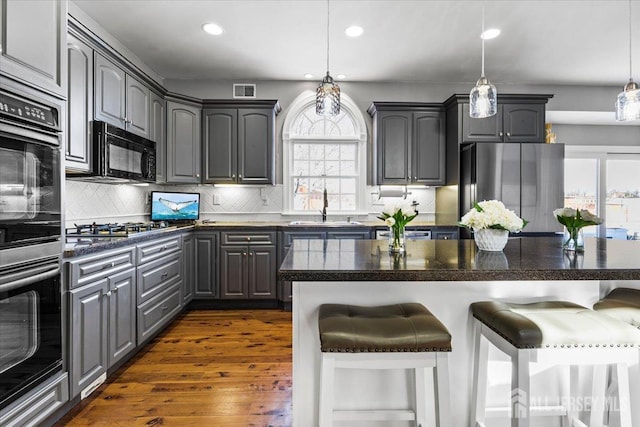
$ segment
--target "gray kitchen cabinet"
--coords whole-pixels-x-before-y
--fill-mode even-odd
[[[128,354],[136,348],[136,277],[134,269],[131,269],[108,278],[108,289],[109,319],[108,323],[109,329],[109,343],[108,348],[109,352],[108,363],[108,367],[112,367],[121,360]]]
[[[7,427],[16,427],[44,425],[48,418],[69,400],[68,373],[64,372],[53,376],[42,383],[34,390],[24,396],[18,401],[0,410],[0,426]]]
[[[204,183],[273,184],[275,179],[275,116],[281,109],[276,101],[231,102],[227,101],[208,100],[204,102],[203,123]]]
[[[170,286],[161,293],[150,299],[138,307],[138,314],[137,318],[138,332],[137,334],[139,343],[143,344],[149,341],[155,334],[161,330],[180,312],[182,307],[181,284],[179,282]]]
[[[220,277],[221,299],[276,299],[276,233],[271,231],[253,231],[237,232],[221,232],[220,259]]]
[[[150,90],[136,78],[128,74],[121,68],[97,52],[95,58],[95,119],[104,121],[145,138],[149,138],[150,132],[149,126]]]
[[[402,103],[378,102],[371,105],[368,111],[373,118],[373,128],[375,163],[375,183],[381,185],[401,185],[410,184],[443,185],[445,181],[445,125],[443,108],[438,104]]]
[[[161,97],[151,90],[150,95],[150,112],[149,117],[150,121],[149,128],[149,139],[156,143],[156,182],[161,183],[166,182],[166,101]]]
[[[195,274],[194,299],[214,299],[219,297],[218,270],[218,245],[219,233],[206,231],[204,232],[196,232],[194,237],[195,267]]]
[[[193,299],[195,290],[195,239],[193,235],[183,236],[182,264],[183,288],[182,296],[183,300],[183,306],[185,306]]]
[[[336,231],[327,231],[327,239],[371,239],[371,232],[368,228],[363,230],[356,230],[342,231],[344,230]]]
[[[197,107],[173,101],[167,101],[167,120],[166,179],[167,183],[200,183],[200,170],[201,126],[200,122],[201,112]]]
[[[90,173],[92,169],[91,153],[91,128],[90,123],[93,119],[93,88],[94,68],[93,49],[74,36],[67,34],[68,82],[67,105],[68,110],[67,119],[67,134],[65,154],[65,169],[75,172],[85,172]]]
[[[66,46],[67,16],[67,0],[40,1],[2,0],[0,4],[0,73],[63,98],[67,96],[67,50]]]

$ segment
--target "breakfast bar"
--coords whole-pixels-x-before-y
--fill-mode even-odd
[[[473,240],[440,240],[408,242],[404,254],[389,253],[386,241],[366,240],[295,240],[279,270],[279,279],[293,282],[293,418],[295,427],[315,425],[318,413],[318,383],[320,376],[320,346],[318,332],[318,309],[321,304],[334,303],[367,306],[416,302],[423,304],[447,327],[452,337],[452,351],[449,359],[452,420],[453,427],[468,426],[471,403],[474,347],[473,319],[468,308],[473,302],[491,300],[525,303],[547,300],[563,300],[590,307],[615,287],[640,288],[640,242],[594,238],[586,238],[584,254],[563,252],[560,237],[510,237],[503,252],[486,252],[478,250]],[[371,372],[349,372],[335,377],[335,400],[345,409],[360,409],[364,403],[403,409],[411,398],[407,386],[407,377],[393,371],[373,376]],[[531,395],[540,399],[560,396],[562,389],[551,369],[538,369],[532,381]],[[487,406],[509,406],[509,371],[502,366],[498,375],[491,376],[487,398]],[[633,425],[640,425],[640,406],[632,403],[640,401],[639,367],[636,362],[629,368]],[[499,368],[502,362],[496,354],[490,353],[490,361]],[[531,425],[556,425],[549,419],[541,419]],[[407,421],[384,425],[411,425]]]

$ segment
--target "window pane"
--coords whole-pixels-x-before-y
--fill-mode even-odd
[[[339,161],[326,161],[325,164],[325,174],[328,175],[333,176],[340,175],[339,165]]]
[[[356,190],[356,180],[354,179],[342,179],[341,182],[341,191],[342,193],[346,193],[355,194]]]
[[[293,176],[298,176],[302,175],[304,176],[309,175],[309,162],[305,161],[294,161],[293,172]]]
[[[356,158],[356,146],[352,144],[348,145],[341,145],[340,148],[340,158],[343,160],[355,160]]]
[[[328,194],[332,194],[334,195],[340,193],[340,181],[339,179],[331,178],[327,178],[325,181]]]
[[[327,144],[326,146],[325,144],[326,152],[326,159],[329,160],[339,160],[340,156],[340,147],[337,145],[331,144]]]
[[[640,159],[609,159],[607,163],[606,220],[608,238],[640,238]]]
[[[564,206],[576,209],[586,209],[593,213],[597,214],[598,163],[596,159],[565,159],[564,196]]]
[[[355,161],[342,161],[340,164],[341,168],[340,173],[342,175],[355,175],[356,173]]]
[[[294,144],[294,159],[299,159],[304,160],[309,159],[309,145],[307,144]]]
[[[320,161],[313,161],[309,170],[309,175],[316,176],[321,176],[325,174],[325,166],[324,162]]]
[[[355,211],[356,209],[356,199],[355,195],[343,195],[341,198],[341,210],[348,211]]]
[[[310,147],[310,159],[315,160],[317,159],[324,160],[325,156],[325,149],[324,145],[320,144],[311,144]]]

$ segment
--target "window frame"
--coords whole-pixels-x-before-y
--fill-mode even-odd
[[[293,166],[293,147],[296,142],[305,143],[330,143],[334,144],[347,143],[356,143],[356,209],[352,211],[337,210],[332,208],[331,202],[327,210],[328,215],[344,216],[367,215],[366,197],[367,163],[366,143],[367,139],[367,127],[363,116],[354,102],[345,94],[341,92],[341,107],[352,119],[356,127],[354,137],[324,138],[316,136],[293,136],[292,131],[297,117],[312,105],[315,105],[315,92],[305,91],[296,98],[287,113],[283,126],[282,138],[283,144],[283,215],[308,216],[317,216],[319,212],[311,211],[300,211],[294,210],[292,174]]]

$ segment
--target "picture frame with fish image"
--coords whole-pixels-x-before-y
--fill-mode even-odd
[[[166,192],[151,191],[151,221],[189,221],[199,219],[200,203],[200,193]]]

